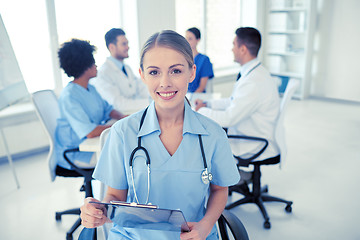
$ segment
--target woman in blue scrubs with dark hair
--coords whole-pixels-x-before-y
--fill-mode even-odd
[[[105,122],[111,119],[120,119],[125,116],[117,111],[102,98],[93,86],[89,84],[89,80],[97,75],[97,67],[93,55],[96,48],[87,41],[77,39],[73,39],[62,44],[58,52],[60,66],[68,76],[73,78],[62,91],[59,99],[60,117],[57,121],[57,126],[55,134],[56,141],[55,144],[55,150],[58,156],[57,165],[63,168],[70,169],[70,166],[63,157],[63,152],[68,149],[77,148],[84,139],[99,136],[104,129],[111,126]],[[94,167],[96,163],[96,158],[92,152],[75,152],[68,154],[70,159],[79,167],[88,168]]]
[[[192,92],[190,93],[197,92],[206,92],[206,87],[208,83],[208,79],[209,80],[214,77],[213,69],[212,64],[210,61],[209,57],[205,55],[198,52],[197,50],[197,46],[201,38],[201,34],[199,29],[194,27],[193,28],[189,28],[186,32],[185,36],[191,47],[194,59],[194,62],[196,66],[196,76],[193,82],[189,83],[188,92]]]
[[[129,239],[154,239],[158,240],[177,239],[209,239],[218,239],[217,230],[215,224],[223,211],[227,201],[228,187],[237,183],[240,177],[234,160],[226,134],[220,125],[192,110],[185,98],[189,84],[195,77],[196,67],[194,63],[190,46],[184,37],[173,31],[168,30],[152,35],[143,47],[140,58],[140,75],[142,80],[146,85],[153,100],[149,107],[113,124],[94,172],[93,177],[108,186],[103,202],[118,201],[124,201],[145,204],[150,203],[166,209],[180,209],[184,214],[191,232],[176,232],[123,227],[114,223],[108,236],[108,240]],[[99,227],[105,223],[106,217],[101,209],[97,209],[95,204],[88,203],[97,199],[87,198],[81,209],[82,225],[88,228]],[[148,152],[149,159],[144,151],[135,151],[139,146]]]

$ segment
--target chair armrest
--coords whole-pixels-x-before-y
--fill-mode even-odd
[[[243,158],[239,156],[234,155],[234,156],[238,161],[238,166],[248,166],[252,160],[253,160],[260,156],[266,149],[268,145],[268,140],[263,138],[257,137],[248,136],[242,135],[227,135],[230,140],[230,138],[239,139],[243,139],[247,140],[252,141],[264,142],[264,145],[258,152],[247,158]]]
[[[67,154],[73,152],[79,152],[79,148],[76,148],[72,149],[68,149],[64,151],[63,155],[65,159],[73,169],[75,171],[82,175],[86,178],[88,178],[92,179],[92,171],[89,171],[89,169],[85,169],[81,168],[76,165],[68,158]]]
[[[234,239],[237,240],[249,240],[249,238],[246,230],[244,226],[240,220],[233,214],[228,210],[224,210],[218,221],[221,238],[223,240],[229,239],[226,226],[227,225],[233,235]]]

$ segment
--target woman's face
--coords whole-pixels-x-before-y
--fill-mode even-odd
[[[195,50],[200,39],[196,39],[195,35],[191,32],[190,31],[186,31],[185,36],[186,39],[189,43],[192,49]]]
[[[188,84],[194,80],[196,71],[196,67],[194,64],[190,69],[188,63],[182,54],[172,49],[163,47],[154,47],[145,53],[143,60],[143,70],[139,69],[140,74],[143,81],[147,86],[151,96],[154,99],[157,110],[182,110],[184,106],[184,98],[188,89]]]
[[[85,74],[89,79],[97,76],[97,66],[98,65],[94,64],[86,70],[83,75]]]

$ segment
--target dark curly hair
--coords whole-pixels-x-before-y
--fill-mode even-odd
[[[92,53],[96,51],[96,46],[92,45],[87,41],[77,39],[73,39],[69,41],[62,44],[58,52],[59,62],[60,60],[60,67],[66,72],[67,76],[77,78],[81,76],[87,69],[91,67],[95,64],[95,60]]]

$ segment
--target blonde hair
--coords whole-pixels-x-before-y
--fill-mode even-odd
[[[182,36],[174,31],[170,30],[163,30],[163,31],[153,34],[146,42],[143,47],[141,51],[140,60],[140,66],[141,70],[145,70],[143,68],[143,62],[144,56],[146,52],[155,47],[164,47],[175,50],[184,56],[189,66],[190,69],[194,64],[193,56],[191,48],[187,40]]]

